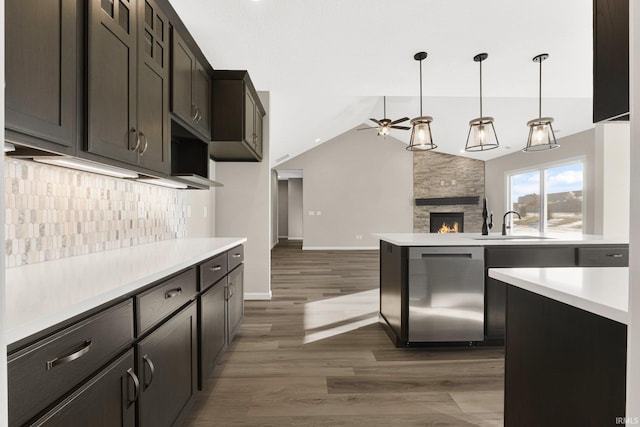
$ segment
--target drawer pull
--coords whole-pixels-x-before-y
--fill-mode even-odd
[[[609,254],[605,255],[608,257],[615,258],[622,258],[623,256],[624,255],[619,253],[615,253],[613,254]]]
[[[223,268],[219,265],[215,265],[217,266],[211,267],[209,269],[214,272],[219,271]]]
[[[88,353],[90,351],[92,343],[92,337],[83,343],[79,348],[79,349],[68,355],[57,358],[46,362],[46,370],[50,370],[56,366],[68,363],[81,357]]]
[[[147,382],[147,370],[145,367],[143,370],[143,381],[144,389],[147,389],[151,384],[153,380],[155,369],[154,365],[150,358],[149,359],[148,355],[144,355],[143,358],[143,362],[144,364],[149,366],[149,379]]]
[[[241,254],[240,253],[236,253],[231,256],[234,258],[240,258],[241,256]]]
[[[167,291],[165,294],[165,299],[169,299],[181,294],[182,292],[182,288],[177,288]]]
[[[139,382],[138,378],[135,373],[134,373],[132,368],[129,368],[126,372],[129,376],[133,382],[134,387],[133,398],[131,399],[128,397],[131,395],[130,390],[130,386],[129,388],[130,383],[131,382],[127,381],[127,399],[128,407],[132,405],[138,399],[139,391]]]

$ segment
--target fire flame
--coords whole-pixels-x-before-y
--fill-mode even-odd
[[[458,221],[454,222],[452,226],[450,227],[445,223],[443,222],[441,227],[438,229],[437,233],[458,233]]]

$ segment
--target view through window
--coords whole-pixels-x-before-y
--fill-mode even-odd
[[[584,170],[582,160],[561,165],[544,167],[533,170],[509,174],[508,178],[509,188],[508,192],[510,209],[520,213],[522,218],[518,220],[517,216],[510,216],[511,225],[513,234],[523,234],[541,231],[546,232],[579,234],[583,233],[583,192]]]

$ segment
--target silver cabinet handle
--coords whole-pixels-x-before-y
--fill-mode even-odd
[[[72,353],[67,355],[55,358],[46,362],[46,370],[50,370],[56,366],[68,363],[81,357],[85,355],[90,351],[92,344],[92,339],[94,338],[89,338],[76,350]]]
[[[624,255],[619,253],[616,253],[612,254],[606,254],[607,257],[618,258],[622,258],[623,256]]]
[[[182,292],[182,288],[176,288],[165,292],[164,298],[165,296],[165,299],[169,299],[181,294]]]
[[[192,121],[196,122],[198,115],[198,108],[196,104],[192,104],[192,115],[193,113]]]
[[[234,258],[240,258],[241,256],[241,254],[240,253],[236,253],[231,256]]]
[[[219,271],[223,268],[219,265],[215,265],[217,266],[211,267],[209,269],[214,272]]]
[[[133,148],[129,148],[130,151],[135,151],[139,148],[140,144],[140,138],[139,134],[134,127],[130,131],[130,136],[132,134],[136,136],[136,143],[134,147]],[[131,145],[130,142],[130,137],[129,140],[129,146]]]
[[[130,399],[129,396],[131,395],[129,386],[130,382],[128,380],[127,383],[127,406],[130,407],[138,399],[139,391],[139,386],[140,386],[138,378],[135,373],[134,373],[132,368],[129,368],[126,372],[129,376],[133,382],[134,386],[134,393],[133,398]]]
[[[229,286],[230,291],[229,298],[232,298],[234,296],[235,292],[235,286],[230,281]]]
[[[226,285],[224,289],[225,291],[225,300],[229,300],[230,298],[230,290],[229,285]]]
[[[147,138],[144,134],[143,132],[138,132],[139,136],[139,140],[142,139],[144,139],[144,144],[142,149],[140,152],[140,156],[143,156],[147,150],[148,148],[148,142]]]
[[[196,124],[200,122],[202,118],[201,111],[197,105],[196,107],[196,118],[195,120]]]
[[[147,389],[151,384],[152,383],[155,371],[155,368],[153,363],[146,353],[143,357],[143,363],[147,366],[149,367],[149,371],[150,373],[148,382],[147,379],[147,371],[145,367],[143,367],[143,383],[144,389]]]

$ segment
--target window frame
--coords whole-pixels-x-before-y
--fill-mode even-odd
[[[546,170],[578,163],[582,163],[582,225],[581,234],[585,234],[588,219],[587,214],[587,156],[581,155],[560,160],[512,170],[505,172],[505,198],[505,212],[509,211],[513,205],[511,198],[512,195],[511,176],[534,172],[540,173],[540,183],[539,187],[540,195],[540,211],[538,212],[540,219],[538,229],[538,233],[551,233],[554,231],[547,231],[547,226],[546,175]],[[513,227],[513,214],[507,220],[506,226]]]

